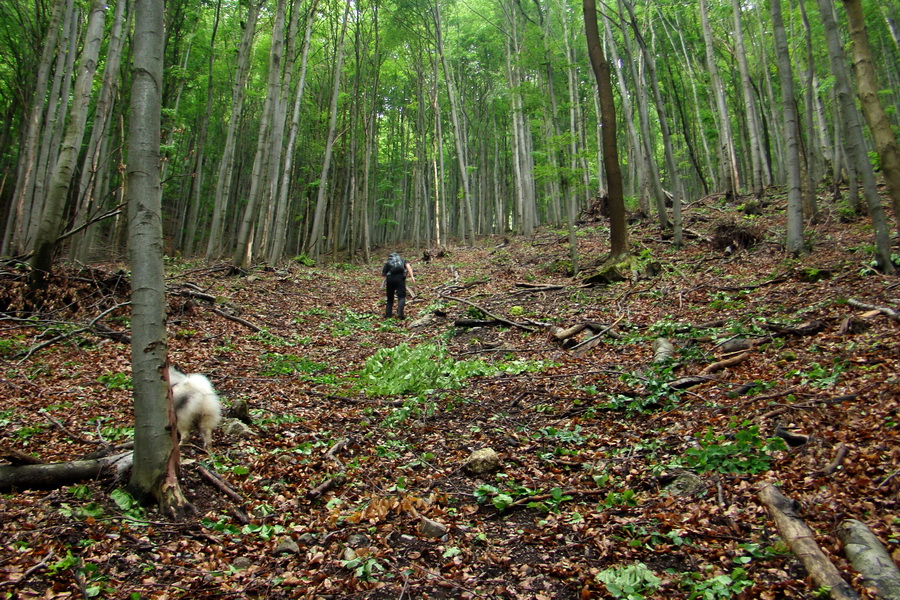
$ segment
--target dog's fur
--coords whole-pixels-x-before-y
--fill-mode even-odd
[[[211,445],[212,430],[218,426],[221,420],[221,404],[209,380],[201,374],[187,374],[183,373],[173,366],[169,366],[168,373],[171,386],[178,431],[181,445],[185,442],[192,429],[198,429],[207,448]]]

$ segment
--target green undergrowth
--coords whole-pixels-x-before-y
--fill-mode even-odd
[[[381,348],[369,358],[360,373],[359,382],[360,389],[369,395],[388,396],[426,393],[438,389],[454,389],[462,386],[467,378],[493,376],[503,373],[512,374],[540,371],[554,365],[547,361],[514,360],[491,362],[479,359],[458,361],[449,355],[442,344],[432,343],[413,345],[403,343],[391,348]]]

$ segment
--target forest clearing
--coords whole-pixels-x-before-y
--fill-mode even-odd
[[[640,269],[620,282],[585,284],[608,251],[608,228],[602,219],[580,222],[577,237],[584,271],[571,277],[567,232],[541,228],[531,237],[486,236],[473,246],[398,249],[415,267],[417,284],[405,320],[384,319],[379,257],[368,264],[262,266],[245,272],[178,259],[167,260],[169,357],[186,372],[206,374],[221,396],[228,418],[246,404],[245,428],[222,425],[207,453],[195,434],[182,449],[181,481],[196,517],[176,522],[135,504],[107,474],[51,489],[3,489],[0,501],[0,598],[752,598],[877,597],[846,557],[837,530],[847,518],[862,521],[898,560],[900,475],[900,282],[873,269],[871,223],[823,208],[823,220],[806,230],[812,253],[792,259],[784,251],[785,198],[771,194],[763,214],[747,215],[718,195],[698,202],[686,217],[687,245],[679,250],[648,223],[633,223],[630,234]],[[0,445],[6,462],[64,462],[126,450],[134,427],[129,356],[126,264],[61,267],[48,283],[46,311],[27,320],[15,317],[27,285],[23,273],[4,268],[2,291]],[[827,586],[801,563],[764,503],[768,483],[778,486],[845,587]],[[487,465],[470,461],[470,454],[490,448]],[[2,479],[22,466],[2,466]]]

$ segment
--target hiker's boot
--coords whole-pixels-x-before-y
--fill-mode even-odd
[[[393,309],[393,305],[392,301],[387,303],[386,311],[384,317],[386,319],[391,317],[392,315]]]
[[[402,319],[401,320],[405,318],[404,314],[405,298],[400,298],[398,302],[398,310],[397,315],[398,319]]]

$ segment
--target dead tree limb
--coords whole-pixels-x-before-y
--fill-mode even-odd
[[[519,328],[534,333],[535,329],[526,325],[512,321],[491,313],[482,307],[476,304],[466,300],[452,296],[441,294],[440,298],[456,301],[473,307],[492,319],[499,321],[510,326]]]
[[[232,500],[238,503],[244,503],[244,498],[232,488],[217,474],[208,470],[199,463],[195,463],[198,473],[213,486]]]
[[[0,466],[0,492],[7,492],[17,489],[53,489],[87,480],[98,478],[108,473],[120,476],[131,466],[130,458],[133,453],[127,452],[122,454],[96,459],[34,465],[8,466]]]
[[[65,339],[69,338],[92,329],[96,323],[110,313],[124,306],[130,305],[130,302],[123,302],[115,305],[107,309],[102,312],[89,322],[86,326],[67,332],[28,349],[15,355],[14,358],[21,358],[25,360],[38,351]]]
[[[589,350],[598,344],[603,335],[614,328],[624,317],[622,314],[616,321],[593,336],[577,345],[572,348],[574,354],[578,357],[582,356]]]
[[[830,476],[841,466],[847,455],[848,451],[847,446],[842,443],[837,445],[837,451],[835,457],[830,464],[821,470],[821,475],[826,476]]]
[[[222,317],[228,320],[236,322],[245,326],[253,331],[258,333],[262,331],[262,329],[256,325],[244,319],[227,313],[218,309],[211,309],[213,313]]]
[[[813,536],[813,532],[796,512],[794,503],[782,494],[774,485],[767,483],[760,488],[758,495],[774,522],[780,535],[793,553],[799,558],[817,586],[829,590],[829,596],[835,600],[858,600],[858,595],[842,577],[837,569],[822,551]]]
[[[865,524],[855,519],[847,519],[840,524],[837,531],[838,537],[844,545],[845,554],[852,565],[863,577],[863,581],[867,587],[875,587],[878,596],[886,600],[900,600],[900,572],[881,542]]]
[[[340,474],[326,480],[322,483],[308,492],[306,495],[307,499],[313,500],[318,498],[328,491],[345,483],[346,481],[346,475]]]
[[[813,408],[818,404],[839,404],[846,401],[855,399],[858,395],[854,394],[849,394],[829,399],[815,399],[792,404],[775,409],[764,414],[760,419],[764,420],[776,416],[793,409],[809,409]],[[779,397],[788,393],[793,393],[793,387],[784,394],[764,396],[757,397],[756,400],[767,400]]]
[[[850,299],[846,302],[852,306],[859,308],[871,310],[875,310],[884,314],[896,322],[900,322],[900,313],[888,307],[881,307],[861,302],[854,299]]]
[[[742,354],[710,364],[701,371],[700,375],[708,375],[710,374],[738,364],[749,358],[751,352],[743,352]]]

